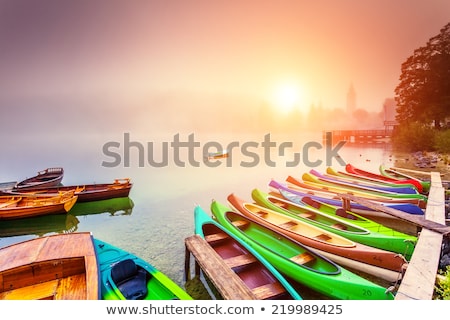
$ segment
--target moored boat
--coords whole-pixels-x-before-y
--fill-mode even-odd
[[[319,188],[326,188],[338,193],[348,193],[364,197],[371,197],[377,199],[388,199],[392,200],[399,199],[405,199],[409,200],[418,199],[418,201],[422,201],[427,202],[427,196],[418,193],[412,194],[399,193],[397,192],[381,190],[374,188],[360,185],[356,185],[338,183],[334,181],[328,180],[323,179],[309,173],[310,172],[306,172],[302,174],[302,179],[305,184],[315,186]]]
[[[14,244],[0,249],[0,300],[96,300],[100,299],[99,273],[93,239],[90,233],[76,233],[60,234],[37,238]]]
[[[60,167],[56,167],[52,168],[48,168],[44,170],[40,171],[34,176],[23,180],[17,183],[12,189],[19,190],[27,190],[28,188],[43,187],[49,187],[58,186],[61,182],[63,178],[64,174],[64,169]]]
[[[386,177],[388,181],[392,181],[392,180],[396,183],[403,183],[406,181],[411,181],[409,180],[417,181],[418,184],[422,186],[422,193],[426,194],[429,192],[431,185],[431,181],[429,180],[423,180],[412,176],[404,172],[400,172],[399,169],[390,168],[386,168],[382,163],[379,167],[380,174],[385,177]]]
[[[214,200],[211,205],[211,211],[216,218],[224,227],[247,243],[263,256],[281,272],[299,283],[332,299],[369,300],[391,300],[395,297],[389,290],[362,277],[353,273],[301,243],[260,223],[256,220],[237,212]]]
[[[364,177],[373,178],[390,182],[397,183],[404,183],[411,184],[415,185],[420,193],[423,192],[423,186],[421,183],[414,179],[410,179],[398,180],[390,178],[387,177],[380,174],[371,172],[367,170],[365,170],[358,168],[351,164],[346,164],[345,168],[345,172]]]
[[[103,300],[192,300],[191,296],[164,273],[148,262],[125,250],[95,238],[94,241],[99,266],[100,270],[101,296]]]
[[[335,207],[316,201],[309,197],[302,197],[299,202],[295,203],[285,199],[264,192],[255,188],[252,192],[252,197],[255,202],[260,205],[298,219],[304,220],[312,224],[357,242],[374,247],[398,253],[403,255],[408,260],[410,259],[417,241],[417,237],[405,234],[390,228],[352,212],[347,211],[340,207]]]
[[[424,200],[422,194],[414,195],[405,195],[397,194],[397,196],[393,197],[394,193],[390,194],[381,192],[377,192],[362,190],[345,188],[337,186],[332,186],[319,183],[311,175],[303,174],[302,179],[312,180],[310,181],[300,180],[288,175],[286,181],[291,185],[315,192],[319,191],[334,194],[336,197],[340,194],[349,194],[368,199],[368,200],[386,203],[407,203],[417,205],[422,209],[426,209],[426,196]]]
[[[366,181],[359,179],[351,179],[347,177],[343,177],[338,175],[334,176],[333,175],[323,174],[316,170],[312,169],[308,172],[318,178],[318,179],[338,185],[346,187],[357,187],[363,189],[379,191],[384,192],[390,192],[406,194],[418,194],[417,189],[412,185],[389,185],[378,183],[374,181]]]
[[[35,195],[36,197],[43,196],[56,195],[62,192],[73,190],[75,190],[75,194],[78,198],[77,202],[87,202],[105,200],[115,198],[128,197],[132,187],[129,177],[124,179],[116,179],[110,183],[87,184],[81,185],[64,186],[42,187],[43,186],[35,187],[29,187],[24,190],[8,190],[0,191],[0,195],[20,195],[25,193]]]
[[[204,238],[211,247],[230,268],[233,272],[237,274],[242,281],[259,300],[302,300],[301,296],[284,277],[281,273],[262,256],[250,246],[221,225],[211,217],[200,207],[196,206],[194,210],[194,215],[195,233]]]
[[[278,212],[253,203],[247,202],[233,194],[230,194],[227,199],[231,207],[242,214],[252,218],[269,228],[284,234],[312,248],[327,252],[361,262],[397,272],[401,272],[406,262],[405,258],[399,254],[365,245],[354,241],[334,233],[310,224],[304,221],[298,220]]]
[[[46,215],[61,214],[69,212],[71,208],[75,205],[77,198],[74,194],[74,190],[70,191],[67,191],[55,196],[40,197],[36,197],[32,195],[10,196],[0,196],[0,220],[34,217]]]
[[[363,183],[379,185],[391,187],[403,187],[414,188],[417,192],[421,193],[422,188],[418,187],[417,185],[406,182],[399,183],[386,180],[379,179],[372,177],[367,177],[350,173],[343,171],[337,170],[331,167],[327,167],[326,172],[328,176],[333,177],[344,180],[350,182],[363,182]]]
[[[305,196],[309,196],[315,200],[339,207],[343,205],[343,201],[336,193],[328,192],[324,190],[314,190],[297,186],[293,184],[288,185],[280,183],[272,179],[269,183],[269,187],[282,194],[287,199],[292,201],[291,196],[293,195],[302,197]],[[424,213],[423,209],[417,205],[412,203],[398,202],[386,202],[371,200],[374,202],[398,210],[412,214],[423,215]],[[356,210],[361,213],[364,212],[370,215],[379,215],[380,213],[368,207],[353,201],[349,202],[351,210]]]

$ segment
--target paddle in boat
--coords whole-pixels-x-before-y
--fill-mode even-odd
[[[52,195],[45,197],[37,197],[32,195],[10,196],[0,196],[0,220],[13,219],[17,219],[57,214],[64,214],[70,211],[77,201],[77,196],[74,195],[74,190],[65,192],[56,195]]]
[[[63,178],[64,174],[64,169],[60,167],[53,168],[48,168],[44,170],[40,171],[34,176],[21,181],[16,184],[13,189],[22,191],[23,190],[27,190],[28,188],[43,187],[49,187],[58,186],[61,182]]]
[[[14,244],[0,249],[0,300],[98,300],[100,296],[99,273],[92,235],[86,232],[61,234],[37,238]]]
[[[244,283],[255,296],[259,300],[301,300],[302,298],[298,293],[279,271],[262,256],[250,246],[228,230],[211,217],[200,207],[196,206],[194,210],[195,233],[204,238],[211,247],[225,263]]]
[[[113,245],[95,238],[94,241],[97,258],[100,270],[101,296],[103,300],[192,300],[191,296],[166,275],[151,264],[133,254]]]
[[[366,245],[401,254],[409,261],[411,257],[417,240],[417,237],[400,232],[357,214],[346,210],[341,207],[335,207],[314,200],[310,197],[302,197],[295,203],[278,196],[264,192],[255,188],[252,192],[252,197],[256,204],[263,206],[267,208],[287,215],[296,219],[304,220],[311,224],[345,237],[349,239]]]
[[[388,181],[392,181],[395,183],[403,183],[406,181],[413,180],[418,182],[422,187],[421,193],[426,194],[429,192],[431,185],[431,179],[426,180],[420,179],[416,177],[410,175],[405,172],[400,171],[409,171],[408,169],[396,168],[392,167],[387,169],[382,163],[379,167],[380,174],[385,177],[386,177]],[[414,174],[419,172],[414,170]],[[425,173],[429,175],[429,172]]]
[[[214,200],[211,205],[211,211],[218,222],[232,233],[250,245],[283,274],[303,285],[332,299],[353,300],[391,300],[395,297],[389,290],[362,277],[346,269],[301,243],[260,223],[255,220],[232,209]]]
[[[401,273],[406,261],[404,257],[396,253],[369,246],[356,242],[332,232],[326,230],[310,224],[302,220],[296,219],[281,213],[250,202],[247,202],[232,193],[227,198],[231,207],[242,214],[252,218],[269,228],[284,234],[312,248],[350,259]]]

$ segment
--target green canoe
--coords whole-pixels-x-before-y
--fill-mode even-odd
[[[347,270],[291,238],[265,227],[252,219],[234,211],[217,201],[212,201],[211,210],[216,219],[227,229],[247,243],[264,257],[283,274],[315,291],[334,299],[359,300],[394,300],[394,295],[385,288]]]
[[[259,300],[303,300],[299,294],[277,269],[249,245],[226,229],[205,212],[200,206],[196,206],[194,210],[194,215],[195,233],[204,238],[213,249],[225,262],[241,279]]]
[[[168,277],[149,263],[138,257],[124,250],[94,238],[95,247],[101,276],[101,294],[103,300],[192,300],[192,298],[180,287]]]
[[[402,254],[409,261],[417,241],[417,237],[400,232],[373,221],[350,211],[346,211],[342,208],[336,207],[316,201],[309,197],[299,197],[296,202],[291,201],[264,192],[255,188],[252,192],[252,198],[258,204],[265,207],[287,215],[294,218],[299,219],[357,242],[378,248]]]

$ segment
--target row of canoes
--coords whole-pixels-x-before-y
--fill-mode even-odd
[[[374,210],[354,203],[346,204],[340,195],[349,193],[385,206],[413,214],[423,214],[423,207],[427,200],[427,182],[405,177],[398,173],[395,178],[381,175],[376,179],[374,174],[348,165],[348,177],[330,168],[325,175],[313,170],[303,176],[301,181],[289,176],[285,184],[270,180],[268,193],[256,187],[251,193],[252,201],[247,201],[232,193],[227,197],[228,206],[213,200],[210,208],[212,216],[208,216],[202,208],[196,207],[194,211],[196,233],[202,235],[216,250],[226,261],[242,255],[229,250],[230,238],[234,238],[256,251],[258,258],[251,261],[265,261],[275,267],[282,275],[333,299],[393,299],[395,295],[395,286],[388,289],[367,279],[349,270],[356,270],[387,280],[393,284],[398,284],[412,256],[417,239],[416,235],[408,234],[369,219],[364,213]],[[243,269],[247,270],[245,281],[251,284],[261,271],[251,267],[252,263],[239,264],[235,271],[238,275]],[[205,225],[216,230],[210,235],[205,235]],[[252,269],[253,277],[248,275]],[[380,170],[383,174],[388,169]],[[290,290],[285,287],[285,292]]]
[[[97,201],[116,198],[128,197],[132,186],[130,179],[116,179],[111,183],[107,183],[76,185],[65,186],[61,185],[64,173],[63,168],[49,168],[39,172],[36,176],[26,179],[7,188],[0,189],[0,220],[6,220],[37,217],[41,216],[67,213],[72,209],[75,203]]]

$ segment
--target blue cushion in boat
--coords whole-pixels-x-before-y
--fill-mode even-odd
[[[145,298],[148,292],[147,285],[147,280],[148,272],[144,269],[137,266],[134,261],[130,259],[126,259],[121,261],[113,266],[111,270],[111,277],[114,282],[124,296],[128,300],[137,300]]]

